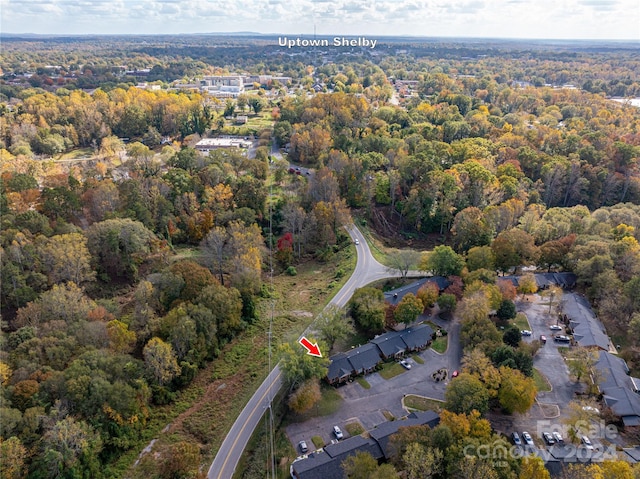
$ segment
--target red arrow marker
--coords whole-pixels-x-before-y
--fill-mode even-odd
[[[314,344],[310,342],[307,338],[303,336],[299,341],[300,344],[307,350],[307,354],[313,356],[318,357],[322,357],[322,355],[318,346],[317,343]]]

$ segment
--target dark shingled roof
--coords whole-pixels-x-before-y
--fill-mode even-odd
[[[351,364],[348,359],[347,354],[342,353],[332,357],[328,369],[327,378],[331,381],[336,381],[343,377],[351,374],[353,369]]]
[[[424,278],[410,284],[384,293],[385,301],[389,302],[390,304],[395,305],[407,294],[412,292],[415,296],[417,292],[426,282],[432,282],[436,284],[441,292],[451,284],[444,276],[433,276],[431,277]]]
[[[378,349],[374,344],[368,343],[352,350],[346,353],[348,359],[356,372],[364,369],[373,369],[381,360]]]
[[[402,339],[399,332],[393,331],[381,335],[371,340],[371,344],[376,344],[385,357],[391,357],[398,353],[404,353],[406,349],[406,344]]]
[[[602,393],[605,404],[611,408],[614,414],[621,417],[625,426],[636,426],[640,425],[640,398],[635,389],[636,385],[632,378],[628,375],[629,370],[624,360],[603,350],[598,360],[595,365],[600,377],[599,388]]]
[[[602,324],[597,318],[588,302],[583,298],[576,295],[565,296],[563,307],[564,311],[570,319],[570,326],[574,332],[574,338],[580,346],[588,347],[595,346],[606,351],[608,350],[610,341]]]
[[[632,448],[624,448],[623,450],[624,454],[623,459],[627,460],[627,461],[632,463],[636,463],[640,462],[640,446],[636,446]]]
[[[389,458],[391,454],[389,447],[390,438],[394,434],[402,427],[429,425],[432,429],[439,424],[440,420],[439,415],[432,411],[426,411],[424,412],[415,412],[410,414],[405,420],[391,421],[386,422],[379,425],[374,429],[369,432],[370,436],[377,441],[381,448],[385,457]]]
[[[345,477],[342,467],[342,462],[349,457],[355,455],[359,452],[366,452],[372,455],[376,459],[383,458],[382,451],[376,442],[372,439],[363,437],[358,435],[337,443],[325,446],[324,452],[317,452],[309,455],[308,458],[297,461],[292,464],[292,468],[298,479],[341,479]]]
[[[295,461],[292,465],[292,470],[297,479],[341,479],[345,478],[344,472],[341,466],[342,462],[349,457],[359,452],[366,452],[376,459],[388,458],[386,447],[389,441],[389,437],[396,432],[400,427],[416,425],[428,425],[433,428],[439,424],[440,419],[438,414],[432,411],[410,413],[406,420],[392,421],[383,423],[370,432],[370,439],[359,435],[351,437],[339,442],[325,446],[323,452],[317,452],[310,454],[307,458]]]
[[[433,330],[428,324],[420,324],[419,325],[400,331],[401,338],[409,349],[413,350],[421,348],[427,345],[432,340]]]

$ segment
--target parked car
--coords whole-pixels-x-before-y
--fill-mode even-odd
[[[558,335],[554,336],[554,341],[559,342],[563,342],[567,343],[571,341],[571,340],[568,336],[564,335]]]
[[[581,442],[585,447],[585,448],[589,450],[593,450],[594,448],[592,443],[588,437],[583,435],[582,437],[581,435]]]
[[[301,452],[305,453],[309,450],[308,449],[306,442],[304,440],[299,442],[299,447]]]
[[[558,432],[554,431],[552,434],[555,440],[558,444],[564,444],[564,441],[562,435]]]
[[[528,330],[522,330],[521,333],[522,336],[532,336],[532,331]]]
[[[556,441],[555,440],[551,433],[547,432],[543,432],[542,436],[544,440],[547,445],[551,445],[555,444]]]
[[[540,340],[542,344],[546,344],[547,338],[545,335],[540,335]]]
[[[337,426],[333,426],[333,432],[336,438],[337,439],[339,440],[343,438],[343,434],[340,428],[336,425]]]
[[[513,440],[514,445],[518,446],[522,445],[521,439],[520,438],[517,432],[513,432],[511,436],[512,442]]]
[[[533,440],[531,436],[528,432],[527,433],[526,431],[522,433],[522,437],[526,445],[533,446],[534,444]]]
[[[561,331],[563,328],[561,326],[557,325],[551,325],[550,328],[550,330],[555,331]]]
[[[400,362],[401,365],[408,370],[411,369],[411,365],[406,359],[402,359]]]
[[[454,370],[451,375],[452,378],[454,378],[458,376],[459,375],[459,371],[458,370]]]
[[[591,406],[585,406],[581,409],[583,409],[583,411],[592,412],[590,413],[598,414],[599,416],[600,412],[599,409]]]

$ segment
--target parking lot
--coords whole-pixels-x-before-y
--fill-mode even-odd
[[[551,330],[551,326],[556,324],[556,312],[549,313],[548,299],[536,295],[529,295],[526,301],[516,300],[517,309],[527,315],[532,333],[532,336],[523,336],[522,341],[529,342],[539,340],[541,335],[546,336],[547,342],[541,346],[534,359],[534,368],[538,369],[547,379],[551,386],[551,391],[538,393],[534,406],[525,414],[515,414],[508,416],[497,413],[489,414],[493,427],[507,436],[515,431],[519,433],[527,431],[531,434],[536,445],[544,447],[544,442],[541,436],[543,431],[552,431],[553,427],[562,425],[562,416],[568,412],[568,405],[576,396],[576,392],[583,391],[583,385],[576,383],[570,379],[568,366],[560,353],[559,347],[569,347],[569,343],[558,343],[553,340],[553,335],[563,332]],[[576,293],[564,293],[568,295]]]
[[[449,380],[437,382],[430,376],[439,369],[446,368],[451,372],[460,368],[459,324],[443,322],[437,319],[429,318],[447,327],[449,334],[449,346],[445,354],[439,354],[429,348],[418,355],[425,363],[421,364],[408,357],[411,368],[388,380],[384,379],[378,372],[364,376],[371,389],[364,389],[358,382],[354,381],[336,389],[343,400],[337,412],[329,416],[312,418],[302,423],[291,424],[285,429],[292,444],[297,446],[303,439],[312,451],[313,447],[312,436],[320,436],[326,444],[335,438],[332,432],[332,427],[337,424],[343,431],[345,438],[349,436],[344,425],[357,420],[365,430],[369,430],[388,420],[382,412],[387,412],[397,419],[407,415],[408,411],[403,408],[402,401],[405,395],[414,394],[444,401],[444,393]]]

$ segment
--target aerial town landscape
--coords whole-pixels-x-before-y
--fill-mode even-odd
[[[32,4],[0,0],[0,478],[52,479],[396,479],[640,479],[640,10],[634,0],[556,2],[544,1],[522,14],[522,2],[403,2],[237,1],[222,10],[212,2],[85,2],[57,0]]]

